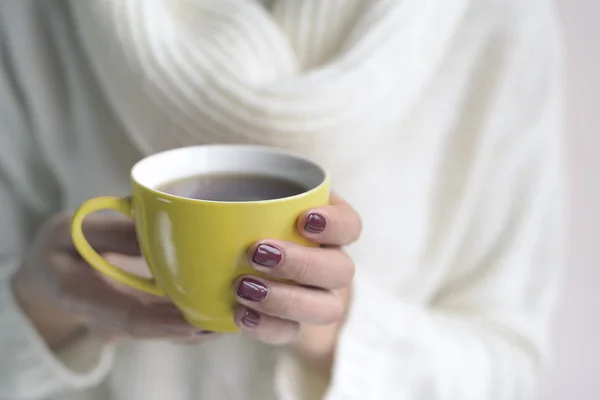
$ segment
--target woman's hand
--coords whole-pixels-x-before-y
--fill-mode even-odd
[[[305,247],[294,243],[275,240],[262,240],[252,247],[249,254],[250,266],[274,278],[296,281],[300,286],[249,276],[242,276],[234,283],[238,302],[242,305],[236,312],[236,322],[245,333],[256,339],[273,344],[293,344],[295,348],[310,350],[321,346],[310,343],[312,339],[330,342],[319,351],[333,352],[337,330],[344,317],[348,302],[348,290],[354,275],[354,265],[351,259],[340,247],[351,243],[358,239],[361,231],[361,222],[357,213],[346,203],[334,196],[331,205],[310,210],[303,214],[298,223],[298,229],[304,237],[321,245],[321,247]],[[329,341],[325,336],[335,338]]]
[[[13,281],[13,287],[17,301],[50,346],[55,348],[72,339],[83,331],[90,331],[111,339],[135,338],[158,339],[170,339],[193,343],[205,338],[204,332],[186,323],[177,308],[166,299],[145,294],[120,284],[98,273],[79,256],[71,240],[70,230],[71,216],[67,214],[59,214],[44,225],[37,235]],[[94,215],[87,218],[84,224],[84,234],[92,246],[112,263],[129,272],[146,277],[150,276],[140,254],[133,223],[125,219]]]

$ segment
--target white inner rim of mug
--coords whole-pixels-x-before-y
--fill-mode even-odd
[[[155,190],[162,185],[173,181],[204,174],[227,173],[237,173],[263,175],[286,179],[304,186],[309,191],[318,187],[326,180],[327,174],[322,168],[307,159],[275,149],[257,146],[231,145],[205,145],[180,148],[166,151],[152,155],[138,162],[133,168],[131,173],[132,179],[141,185]]]

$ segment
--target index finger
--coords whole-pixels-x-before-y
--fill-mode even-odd
[[[297,228],[302,235],[310,240],[323,245],[341,246],[350,244],[359,239],[362,228],[362,222],[360,217],[356,211],[345,201],[335,194],[331,194],[330,205],[315,208],[308,210],[302,214],[298,220]]]

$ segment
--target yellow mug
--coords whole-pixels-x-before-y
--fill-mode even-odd
[[[92,267],[118,281],[139,290],[161,296],[168,296],[180,310],[189,323],[201,329],[220,332],[233,332],[238,330],[234,322],[235,295],[231,284],[242,274],[261,275],[247,263],[247,252],[250,245],[260,239],[271,238],[313,245],[297,233],[296,222],[300,214],[307,209],[327,204],[329,199],[329,178],[327,173],[315,163],[301,157],[266,147],[229,145],[211,145],[179,148],[155,154],[139,161],[131,171],[132,193],[130,197],[99,197],[84,202],[74,215],[71,232],[77,250]],[[278,199],[243,202],[208,201],[176,196],[158,190],[165,184],[190,177],[218,173],[240,173],[282,178],[302,185],[308,189],[299,195]],[[82,222],[87,215],[103,209],[116,210],[133,219],[139,244],[153,277],[149,280],[128,273],[110,264],[93,249],[82,234]]]

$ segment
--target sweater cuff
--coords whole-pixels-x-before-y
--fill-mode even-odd
[[[300,359],[287,352],[282,352],[276,371],[276,384],[280,400],[356,400],[388,398],[390,393],[394,393],[394,399],[410,399],[415,398],[406,382],[423,376],[420,366],[423,360],[416,356],[415,345],[419,346],[420,338],[424,341],[428,340],[423,326],[427,323],[427,319],[421,307],[404,302],[365,277],[357,275],[354,286],[352,304],[338,340],[331,380],[319,375]]]
[[[283,350],[278,361],[275,371],[275,383],[278,396],[277,398],[283,400],[322,400],[329,384],[329,380],[310,368],[307,363],[288,351]]]
[[[406,383],[419,375],[422,361],[417,356],[419,344],[415,338],[424,335],[423,324],[426,324],[426,317],[421,307],[403,301],[364,276],[357,275],[354,287],[352,305],[349,311],[345,325],[339,337],[330,384],[324,399],[329,400],[378,399],[388,398],[390,393],[394,393],[394,399],[409,399],[416,398]]]
[[[81,336],[56,353],[49,348],[29,319],[22,311],[16,302],[12,292],[11,279],[19,262],[15,261],[9,271],[6,265],[2,265],[3,272],[0,278],[0,353],[2,357],[0,364],[0,398],[41,398],[67,389],[83,389],[94,385],[103,380],[112,366],[114,355],[114,345],[109,345],[90,335]]]

